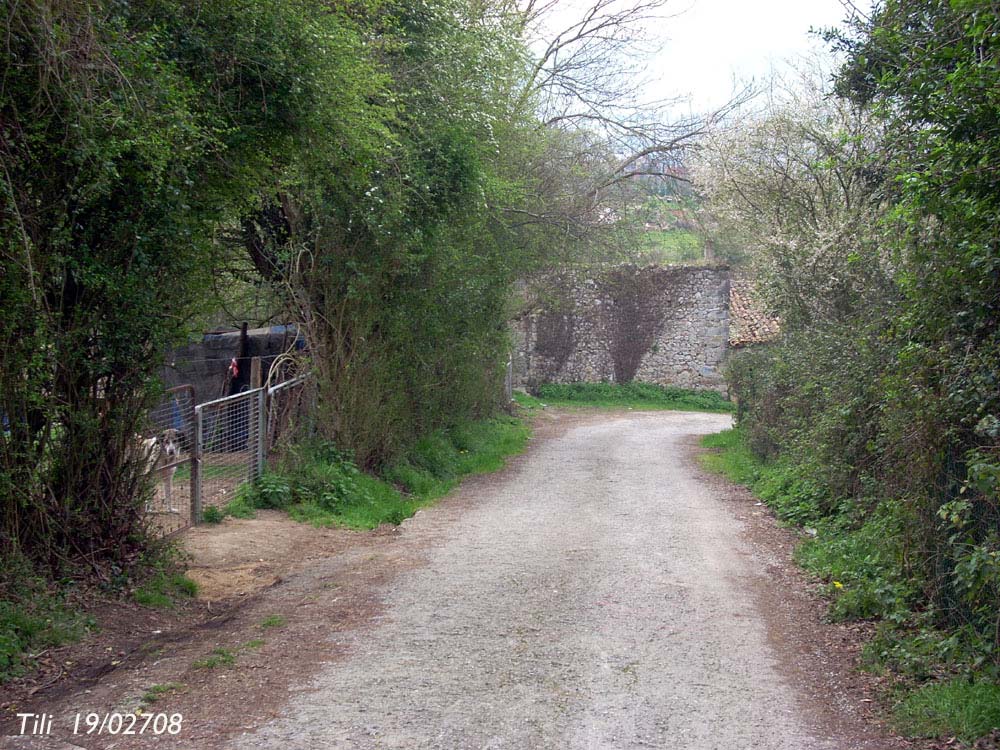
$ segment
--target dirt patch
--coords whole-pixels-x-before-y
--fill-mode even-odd
[[[199,584],[198,598],[204,601],[217,602],[238,597],[246,597],[270,587],[316,560],[336,554],[357,543],[359,532],[336,528],[317,528],[293,521],[283,511],[259,511],[255,519],[226,518],[222,523],[191,528],[180,537],[180,543],[190,560],[186,574]]]

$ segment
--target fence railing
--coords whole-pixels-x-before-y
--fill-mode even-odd
[[[277,455],[309,425],[314,409],[310,375],[304,375],[267,387],[262,387],[199,404],[194,404],[194,389],[189,385],[168,390],[164,402],[151,413],[152,429],[160,452],[170,445],[177,446],[167,461],[156,464],[156,490],[146,509],[151,525],[162,534],[173,533],[201,521],[205,507],[222,507],[233,500],[241,486],[260,477],[269,459]]]

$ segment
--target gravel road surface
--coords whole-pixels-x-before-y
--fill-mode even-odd
[[[453,518],[429,508],[405,524],[403,535],[426,544],[426,564],[403,573],[385,593],[384,612],[372,626],[336,635],[346,656],[323,666],[317,677],[293,693],[282,717],[234,740],[233,748],[443,748],[588,748],[767,749],[822,750],[851,747],[847,740],[819,730],[806,704],[779,672],[756,597],[744,581],[755,574],[755,554],[741,538],[739,520],[700,475],[690,456],[698,435],[728,427],[728,416],[663,412],[584,420],[558,437],[543,442]]]

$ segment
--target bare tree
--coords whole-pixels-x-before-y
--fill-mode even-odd
[[[517,96],[517,108],[531,110],[547,136],[548,150],[531,165],[537,171],[544,209],[530,213],[517,209],[508,209],[526,222],[557,222],[569,236],[584,237],[595,229],[623,219],[639,205],[644,187],[653,179],[687,180],[683,154],[750,92],[739,92],[730,104],[701,116],[678,117],[678,100],[649,97],[654,88],[646,66],[661,44],[651,30],[669,22],[673,5],[669,0],[593,0],[575,5],[555,0],[527,0],[520,6],[523,39],[535,57]]]
[[[746,241],[753,272],[773,309],[791,323],[839,322],[858,301],[857,295],[886,286],[892,265],[876,241],[875,229],[885,201],[878,175],[883,166],[879,146],[882,136],[878,124],[845,101],[831,96],[828,88],[830,61],[819,58],[804,60],[792,76],[775,79],[767,92],[736,118],[720,124],[704,139],[692,164],[695,184],[705,201],[704,210],[719,231],[735,231]]]

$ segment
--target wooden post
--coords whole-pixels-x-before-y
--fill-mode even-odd
[[[251,389],[258,391],[254,402],[256,419],[255,423],[251,425],[254,437],[254,462],[251,474],[251,482],[259,479],[263,473],[265,456],[266,408],[266,395],[262,388],[262,362],[260,356],[254,356],[251,361],[249,384]]]
[[[260,388],[262,384],[262,364],[260,356],[256,356],[251,359],[250,382],[250,388],[255,389]]]

